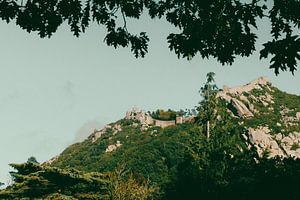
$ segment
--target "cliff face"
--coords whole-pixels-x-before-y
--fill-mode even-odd
[[[223,88],[216,96],[226,101],[227,103],[228,112],[235,117],[240,119],[240,125],[244,126],[248,131],[248,133],[244,135],[248,145],[253,145],[257,148],[258,152],[261,156],[266,153],[270,157],[280,156],[283,157],[295,157],[300,158],[300,97],[298,96],[285,93],[272,86],[270,82],[265,77],[261,77],[246,85],[232,88],[225,86]]]

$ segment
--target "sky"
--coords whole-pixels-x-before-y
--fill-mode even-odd
[[[83,139],[95,129],[124,117],[126,112],[136,106],[145,110],[168,109],[194,108],[200,100],[199,89],[204,82],[206,73],[212,71],[216,73],[216,81],[219,86],[226,85],[231,87],[245,84],[261,76],[267,76],[272,83],[280,89],[295,94],[300,94],[300,72],[296,72],[294,76],[287,72],[275,76],[272,70],[268,69],[268,60],[259,60],[258,53],[248,58],[238,58],[232,66],[223,66],[214,60],[203,60],[199,56],[190,61],[183,59],[178,59],[174,53],[169,51],[166,36],[175,29],[163,20],[152,20],[143,16],[142,20],[128,23],[128,31],[146,31],[150,36],[149,52],[144,59],[135,59],[129,49],[116,49],[107,46],[103,43],[104,33],[102,27],[92,25],[85,34],[78,38],[74,37],[67,26],[63,25],[52,38],[41,39],[34,33],[29,34],[12,24],[8,25],[1,21],[0,54],[0,182],[9,182],[8,163],[17,163],[24,162],[31,156],[35,156],[39,162],[43,162],[62,152],[69,145]],[[259,43],[267,39],[268,27],[262,21],[261,26]],[[257,50],[261,49],[261,45],[257,45]]]

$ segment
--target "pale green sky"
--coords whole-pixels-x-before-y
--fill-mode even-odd
[[[35,34],[29,34],[15,26],[0,22],[1,35],[0,40],[0,88],[0,181],[5,182],[8,178],[8,163],[25,162],[29,156],[34,156],[42,162],[56,155],[73,142],[88,129],[99,127],[106,123],[114,121],[124,116],[126,111],[135,106],[148,110],[163,108],[168,109],[193,108],[199,100],[198,90],[205,81],[206,72],[213,71],[217,74],[216,78],[219,86],[225,85],[234,86],[244,84],[260,76],[267,76],[278,88],[291,93],[300,94],[300,81],[298,72],[293,76],[289,73],[281,73],[277,78],[268,67],[268,61],[259,61],[257,54],[249,58],[238,59],[233,66],[222,66],[214,60],[203,60],[198,57],[190,61],[180,60],[167,48],[166,37],[172,27],[166,23],[159,20],[150,20],[146,18],[141,21],[129,23],[129,30],[140,30],[148,32],[151,40],[149,54],[143,59],[135,59],[128,49],[115,49],[106,46],[103,42],[104,35],[101,27],[94,26],[88,29],[87,33],[78,38],[73,37],[69,30],[63,27],[50,39],[41,39]],[[266,30],[261,30],[260,35],[264,38]]]

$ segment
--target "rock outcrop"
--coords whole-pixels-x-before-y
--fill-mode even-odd
[[[227,94],[231,94],[240,95],[244,93],[245,92],[249,92],[253,90],[254,89],[261,89],[261,86],[266,86],[270,84],[269,80],[265,77],[259,77],[259,78],[243,86],[233,87],[235,88],[229,88],[228,86],[224,86],[222,92],[220,93]]]
[[[237,114],[241,117],[246,117],[244,118],[252,117],[254,116],[252,112],[248,109],[246,105],[236,98],[232,98],[230,102],[230,103],[236,110]]]
[[[122,128],[120,124],[115,124],[111,125],[109,124],[107,125],[103,128],[99,130],[94,130],[94,134],[93,132],[91,139],[92,137],[92,143],[96,142],[100,137],[106,133],[108,129],[111,129],[113,133],[113,135],[115,135],[119,132],[122,131]]]
[[[288,104],[283,103],[275,105],[274,92],[275,89],[265,77],[261,77],[246,85],[233,88],[231,88],[224,86],[222,90],[217,93],[217,97],[221,98],[227,102],[228,110],[230,113],[240,120],[239,124],[244,125],[248,121],[254,120],[254,124],[260,124],[258,119],[267,118],[272,115],[277,121],[264,120],[268,123],[253,127],[246,127],[249,132],[243,136],[248,141],[248,145],[255,146],[260,156],[263,156],[266,152],[269,157],[281,156],[279,157],[291,157],[300,158],[300,130],[294,127],[299,127],[300,123],[300,112],[296,112],[295,108],[287,108]],[[285,94],[281,93],[282,95],[276,98],[282,98]],[[276,113],[274,113],[274,106],[276,106]]]
[[[149,126],[154,124],[154,120],[151,116],[150,114],[145,112],[140,109],[136,108],[131,109],[133,110],[127,112],[125,118],[126,119],[132,120],[136,120],[140,122],[143,130],[147,129]]]
[[[271,90],[270,86],[269,88],[270,82],[265,77],[261,77],[243,86],[233,87],[235,88],[229,88],[228,86],[224,86],[222,90],[217,93],[217,97],[225,100],[230,106],[231,110],[233,114],[239,117],[246,118],[253,117],[254,115],[257,111],[254,106],[249,100],[262,103],[264,106],[268,106],[270,104],[274,103],[272,99],[272,97],[269,93],[265,93],[265,94],[258,97],[256,97],[253,95],[249,93],[255,89],[260,90],[264,89],[262,88],[267,88],[270,92]],[[246,94],[249,96],[247,99]]]
[[[267,156],[271,157],[280,156],[282,157],[286,155],[285,154],[278,144],[275,138],[273,138],[270,134],[271,130],[267,127],[259,127],[255,129],[253,128],[249,128],[248,131],[248,135],[250,144],[255,146],[257,149],[259,155],[261,156],[265,153],[266,153],[270,154]]]
[[[300,112],[297,112],[296,115],[296,119],[300,121]]]
[[[121,141],[117,141],[117,143],[115,144],[110,145],[106,148],[105,152],[108,153],[114,151],[121,146],[123,145],[119,142]]]
[[[280,133],[273,135],[272,136],[271,130],[267,127],[257,127],[256,129],[252,128],[248,128],[248,137],[250,144],[250,145],[254,145],[257,149],[259,155],[262,156],[265,152],[270,157],[280,156],[281,157],[289,157],[300,158],[300,134],[299,132],[295,132],[288,134],[290,135],[285,136]]]

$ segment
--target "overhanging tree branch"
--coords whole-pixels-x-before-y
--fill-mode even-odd
[[[51,37],[65,20],[76,37],[84,33],[90,22],[95,22],[105,27],[107,31],[106,38],[110,38],[110,43],[105,39],[107,45],[117,47],[126,47],[130,45],[132,51],[136,57],[144,57],[147,52],[148,42],[149,40],[145,32],[135,35],[127,31],[126,25],[126,18],[140,19],[142,13],[147,12],[151,18],[159,18],[166,17],[167,21],[179,29],[179,33],[170,33],[167,39],[170,49],[180,58],[190,59],[198,55],[204,58],[214,58],[223,65],[231,65],[237,57],[247,57],[253,54],[256,50],[257,35],[255,31],[259,28],[256,23],[264,18],[271,22],[270,41],[265,41],[260,58],[266,58],[273,54],[270,67],[277,74],[281,71],[289,70],[294,73],[299,62],[300,51],[298,45],[300,22],[300,0],[254,0],[247,2],[236,0],[201,1],[195,0],[163,0],[159,1],[153,0],[124,0],[120,1],[96,0],[26,0],[0,0],[0,18],[8,23],[13,22],[28,32],[36,32],[42,37]],[[118,29],[117,21],[118,17],[123,18],[123,28]],[[288,57],[282,60],[278,59],[288,52]],[[121,15],[116,13],[121,7]],[[275,45],[266,45],[272,43]]]

